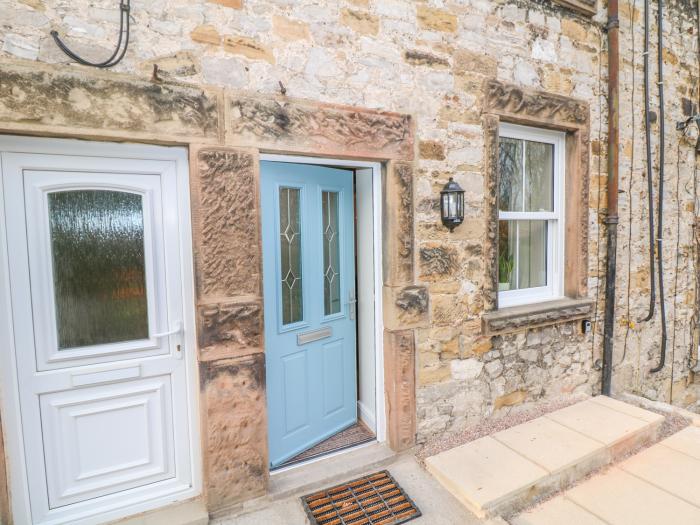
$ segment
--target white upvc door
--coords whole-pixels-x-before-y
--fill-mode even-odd
[[[26,509],[17,501],[12,508],[31,515],[15,517],[16,523],[96,523],[195,495],[198,489],[198,437],[195,422],[191,250],[190,246],[186,153],[184,149],[10,138],[0,139],[6,259],[12,337],[0,362],[15,365],[15,389],[22,457],[10,457],[14,472],[21,472],[26,489],[12,496],[26,499]]]

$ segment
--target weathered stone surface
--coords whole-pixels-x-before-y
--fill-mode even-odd
[[[419,146],[419,152],[420,158],[428,160],[445,160],[445,152],[444,145],[437,141],[430,141],[426,140],[424,141],[420,141]]]
[[[451,361],[451,374],[454,379],[461,380],[474,380],[480,375],[484,367],[484,363],[477,359],[471,358],[472,359],[456,360]]]
[[[487,312],[497,308],[498,274],[498,196],[498,141],[499,119],[492,115],[485,115],[482,120],[485,138],[484,149],[484,165],[485,173],[490,175],[485,177],[485,215],[486,219],[484,245],[484,257],[490,262],[484,285],[484,307]]]
[[[263,333],[262,306],[256,302],[234,302],[202,305],[198,306],[199,340],[200,360],[211,360],[248,354],[262,351]]]
[[[529,90],[495,80],[491,80],[486,83],[486,94],[485,107],[487,111],[507,115],[520,120],[534,119],[543,122],[555,122],[578,126],[585,126],[589,121],[589,109],[588,104],[570,98],[543,92]]]
[[[154,58],[141,64],[140,69],[143,73],[154,76],[154,66],[158,67],[155,73],[158,79],[165,80],[176,77],[190,77],[198,74],[200,69],[197,61],[192,53],[188,52],[179,52],[174,54]]]
[[[161,140],[180,137],[195,137],[199,139],[217,139],[219,134],[219,108],[216,94],[198,87],[161,83],[156,84],[117,75],[95,74],[82,71],[48,71],[0,63],[0,129],[10,130],[19,129],[29,132],[68,130],[72,133],[136,138],[157,137]]]
[[[419,66],[427,66],[435,68],[442,69],[449,67],[449,62],[446,58],[440,57],[434,54],[417,50],[406,50],[404,53],[404,58],[408,64]]]
[[[523,402],[526,398],[528,392],[521,390],[517,390],[501,396],[497,397],[494,401],[494,410],[498,410],[504,407],[509,407],[517,405]]]
[[[459,267],[459,256],[456,250],[450,246],[434,243],[429,243],[421,246],[419,252],[420,279],[428,282],[444,280],[454,276]]]
[[[417,17],[420,27],[431,30],[445,32],[456,32],[458,25],[458,20],[456,16],[448,11],[444,10],[436,9],[423,5],[419,5],[417,9]]]
[[[414,246],[413,180],[414,176],[413,164],[401,162],[393,162],[389,164],[386,176],[384,191],[386,198],[384,206],[383,228],[384,250],[384,283],[391,285],[413,282],[414,274],[414,264],[413,260]]]
[[[590,315],[593,304],[590,299],[564,299],[543,303],[514,307],[484,314],[482,331],[486,334],[493,335],[561,322],[584,318]]]
[[[553,1],[562,5],[570,8],[586,15],[592,16],[597,13],[598,0],[553,0]]]
[[[415,372],[415,348],[413,331],[405,330],[394,332],[385,330],[384,337],[384,363],[388,441],[391,448],[396,451],[406,450],[415,444],[416,425]]]
[[[196,165],[196,174],[193,181],[193,219],[195,230],[195,257],[198,277],[197,282],[200,301],[206,298],[235,297],[248,295],[261,296],[261,266],[258,205],[257,157],[245,151],[218,148],[199,150],[194,158]]]
[[[273,15],[273,29],[276,34],[285,40],[289,41],[302,40],[310,40],[310,33],[308,24],[298,20],[294,20],[278,15]]]
[[[391,330],[398,330],[429,325],[429,295],[427,289],[422,286],[392,287],[384,286],[384,323],[387,328]]]
[[[340,16],[341,23],[349,27],[358,33],[368,35],[377,35],[379,31],[379,18],[365,11],[361,11],[349,9],[343,9]]]
[[[207,44],[218,45],[221,43],[221,35],[215,27],[211,25],[201,25],[194,28],[190,34],[190,38],[195,42]]]
[[[245,37],[226,35],[223,39],[223,47],[224,51],[256,60],[264,60],[274,65],[275,61],[272,51],[264,46],[259,42],[253,39]]]
[[[453,69],[455,73],[471,75],[477,74],[492,78],[497,76],[497,72],[498,64],[497,60],[492,57],[482,53],[476,53],[471,50],[462,48],[455,51],[453,55],[454,64]]]
[[[238,359],[228,359],[200,363],[200,381],[204,418],[204,430],[205,462],[208,506],[210,511],[266,493],[268,477],[268,464],[264,354],[257,354]]]
[[[279,100],[233,97],[228,100],[230,115],[228,140],[238,145],[254,145],[261,148],[270,148],[332,155],[408,159],[413,156],[413,130],[410,116],[378,111],[360,110],[352,108],[284,99]]]
[[[206,0],[211,3],[216,4],[235,9],[243,9],[243,0]]]

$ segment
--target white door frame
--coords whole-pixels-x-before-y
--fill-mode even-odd
[[[375,393],[376,441],[381,442],[386,441],[386,414],[385,408],[383,342],[383,318],[382,295],[383,280],[382,273],[382,166],[380,162],[349,160],[277,154],[260,154],[260,161],[266,161],[322,165],[355,169],[372,169],[373,205],[373,235],[374,257],[373,265],[375,290],[374,297],[374,321],[375,333],[374,342],[375,364]],[[287,468],[278,469],[274,472],[280,472],[298,466],[294,465]],[[323,456],[317,459],[321,460],[329,456]]]
[[[199,395],[196,350],[194,299],[194,279],[190,206],[188,155],[187,148],[80,141],[72,139],[56,139],[10,136],[0,136],[0,153],[16,153],[66,155],[172,161],[177,172],[178,188],[180,259],[182,274],[182,284],[185,355],[187,372],[187,393],[190,428],[192,489],[175,495],[161,496],[151,500],[108,510],[98,516],[100,521],[109,521],[160,507],[175,502],[198,496],[202,490],[202,465],[199,420]],[[0,162],[0,403],[5,441],[5,453],[8,465],[11,512],[17,522],[31,515],[21,415],[12,315],[6,217],[2,179],[2,162]],[[95,516],[75,521],[76,525],[83,523],[95,523]]]

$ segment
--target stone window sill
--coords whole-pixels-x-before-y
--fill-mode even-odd
[[[484,314],[482,318],[482,330],[485,335],[493,336],[522,330],[565,322],[588,317],[591,313],[593,300],[586,298],[580,299],[564,298],[556,300],[533,304],[504,308]]]

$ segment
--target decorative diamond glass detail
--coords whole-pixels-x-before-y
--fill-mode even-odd
[[[103,190],[78,190],[49,193],[48,208],[59,350],[63,349],[148,338],[148,322],[145,271],[143,207],[141,194]]]
[[[281,294],[282,298],[282,323],[285,325],[298,322],[303,319],[302,278],[301,245],[300,194],[300,190],[296,188],[288,188],[282,187],[279,194],[280,221]]]
[[[324,314],[329,315],[341,312],[340,285],[339,221],[338,214],[338,204],[339,194],[336,192],[322,191],[322,210],[323,244],[324,298]]]

